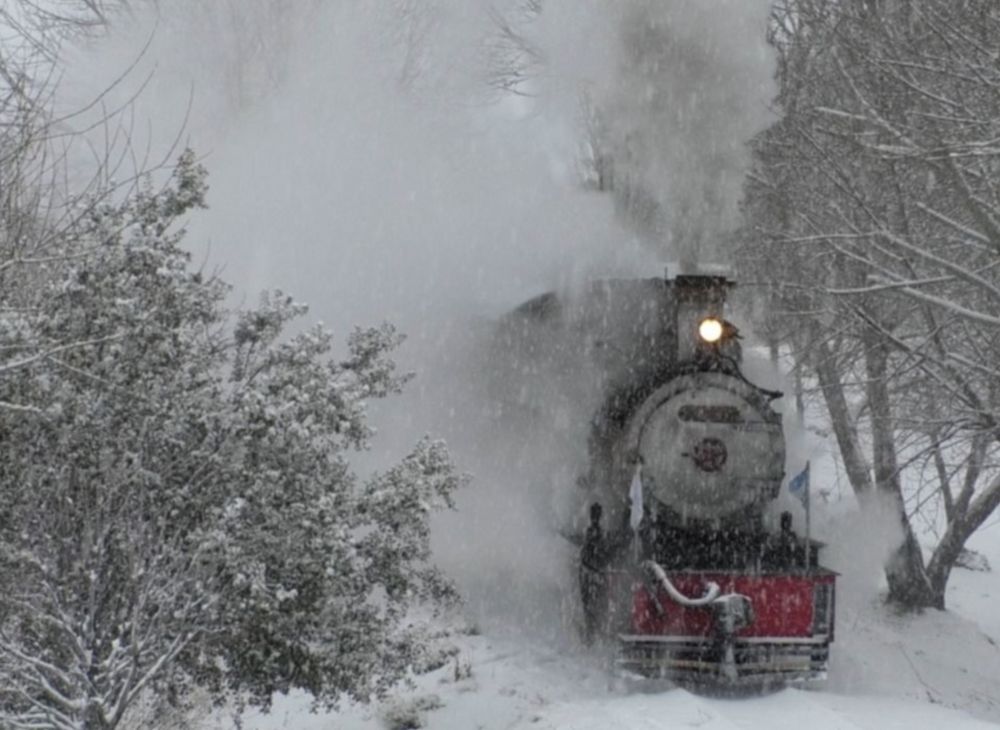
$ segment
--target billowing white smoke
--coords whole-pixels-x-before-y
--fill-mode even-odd
[[[203,156],[211,175],[210,211],[191,221],[191,245],[210,245],[210,263],[225,265],[225,276],[253,297],[263,287],[282,286],[313,305],[315,313],[337,328],[389,318],[416,340],[439,339],[450,320],[494,316],[529,296],[591,275],[643,273],[657,269],[652,257],[639,256],[613,218],[610,201],[577,185],[574,121],[553,111],[539,116],[525,99],[500,99],[485,83],[489,54],[483,49],[494,28],[489,2],[459,0],[314,3],[291,4],[267,0],[191,0],[162,7],[163,17],[133,19],[124,38],[115,36],[77,59],[63,85],[67,107],[85,102],[139,56],[137,68],[103,99],[102,111],[139,94],[124,119],[140,157],[157,161],[178,133]],[[290,7],[293,16],[282,21],[284,41],[269,39],[273,47],[256,48],[252,42],[267,29],[272,7]]]
[[[197,257],[237,286],[238,295],[252,300],[263,287],[281,287],[312,305],[312,314],[339,331],[388,319],[409,335],[401,364],[419,373],[405,401],[374,412],[381,431],[371,462],[388,463],[425,430],[449,438],[460,464],[477,478],[438,532],[439,558],[486,616],[515,613],[522,628],[536,612],[549,628],[572,581],[570,546],[552,531],[552,518],[585,456],[586,413],[559,412],[558,432],[532,434],[530,422],[512,431],[494,428],[493,406],[484,395],[482,344],[489,340],[490,321],[532,295],[596,276],[653,276],[662,273],[661,259],[620,225],[611,197],[579,186],[580,94],[592,97],[618,146],[634,140],[636,158],[620,165],[660,199],[676,238],[693,241],[697,230],[715,231],[731,213],[740,179],[743,143],[760,122],[770,94],[763,40],[764,0],[661,1],[549,0],[523,29],[539,60],[528,96],[500,96],[486,85],[498,13],[515,15],[522,0],[397,0],[287,3],[276,0],[192,0],[161,5],[161,17],[136,15],[91,47],[75,52],[61,99],[68,109],[96,95],[138,58],[133,72],[103,97],[102,108],[112,110],[139,93],[123,120],[139,158],[159,159],[183,126],[182,140],[203,155],[210,172],[210,210],[193,218],[188,239]]]
[[[775,93],[773,52],[765,41],[770,0],[630,0],[622,3],[597,0],[548,0],[543,14],[540,43],[551,44],[549,83],[565,87],[565,79],[577,79],[584,84],[597,116],[591,131],[601,154],[611,157],[608,174],[624,216],[659,253],[689,269],[700,262],[720,263],[719,239],[735,227],[741,188],[748,158],[747,141],[771,121],[768,106]],[[572,44],[559,43],[568,31],[579,38]]]

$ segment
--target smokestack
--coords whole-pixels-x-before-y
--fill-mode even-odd
[[[723,275],[678,275],[673,281],[676,302],[677,362],[685,362],[694,359],[699,340],[698,333],[699,322],[708,317],[715,317],[723,321],[725,304],[728,289],[736,284]]]

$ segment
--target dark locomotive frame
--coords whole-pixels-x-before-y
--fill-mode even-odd
[[[603,398],[591,422],[588,471],[580,479],[584,528],[569,531],[580,547],[579,573],[585,640],[614,644],[620,670],[679,681],[735,686],[811,681],[825,677],[834,633],[835,573],[819,564],[821,544],[796,533],[788,511],[770,528],[764,516],[784,483],[784,438],[780,416],[770,404],[782,394],[756,386],[744,376],[738,331],[724,316],[725,297],[732,283],[722,276],[680,276],[673,279],[599,281],[582,300],[583,313],[570,316],[554,294],[541,296],[517,309],[508,336],[524,338],[534,326],[547,335],[564,330],[583,344],[565,359],[591,357],[606,373]],[[640,497],[630,496],[635,478],[648,485]]]

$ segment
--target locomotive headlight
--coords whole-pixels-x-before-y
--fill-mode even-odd
[[[710,317],[702,320],[699,324],[698,332],[701,339],[705,342],[711,344],[717,343],[722,339],[723,333],[723,325],[720,319],[714,317]]]

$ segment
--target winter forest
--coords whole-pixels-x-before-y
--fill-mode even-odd
[[[988,728],[1000,722],[1000,156],[1000,6],[992,0],[44,0],[0,0],[0,728],[42,730],[601,729],[703,727],[713,730]],[[837,599],[829,608],[830,659],[821,682],[722,696],[619,672],[610,616],[595,610],[591,558],[612,576],[613,554],[637,556],[656,528],[654,464],[623,445],[654,386],[619,393],[618,378],[666,384],[630,313],[612,321],[601,308],[631,281],[662,281],[666,274],[735,280],[719,330],[736,344],[674,378],[733,379],[782,424],[776,489],[752,519],[754,534],[797,535],[804,563],[787,574],[809,577],[812,546]],[[684,514],[673,539],[695,524],[736,541],[715,513]],[[589,505],[618,471],[627,472],[615,504]],[[723,468],[725,447],[719,453],[683,455],[707,474]],[[645,317],[654,305],[640,294],[628,312]],[[733,632],[711,639],[723,663]]]

